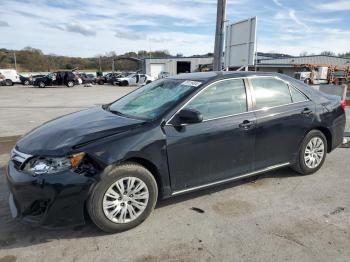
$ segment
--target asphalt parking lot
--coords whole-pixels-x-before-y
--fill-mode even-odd
[[[8,191],[3,174],[9,157],[9,151],[19,137],[38,125],[61,115],[109,102],[133,90],[135,87],[106,86],[38,89],[19,86],[0,88],[0,262],[25,261],[191,261],[350,261],[350,199],[349,195],[350,181],[350,148],[338,148],[328,156],[322,169],[314,175],[300,176],[287,168],[267,173],[248,180],[232,183],[160,202],[154,213],[141,226],[126,232],[110,235],[101,232],[90,222],[85,226],[54,230],[50,230],[24,225],[11,219],[8,203]],[[346,129],[350,132],[350,111],[347,110],[348,120]]]

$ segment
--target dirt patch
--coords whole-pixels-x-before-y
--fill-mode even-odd
[[[343,207],[338,207],[333,211],[329,213],[332,215],[334,215],[342,212],[346,209]]]
[[[177,262],[182,261],[180,262],[209,261],[213,259],[213,255],[201,244],[202,242],[195,241],[198,243],[192,245],[186,244],[180,244],[174,245],[165,250],[163,250],[160,254],[156,255],[147,255],[141,256],[135,259],[136,262],[158,262],[162,261]]]
[[[1,258],[0,257],[0,262],[15,262],[17,259],[17,257],[12,255],[8,255],[6,256],[5,256]]]
[[[244,182],[245,182],[245,185],[256,188],[257,187],[259,187],[263,185],[267,182],[265,178],[263,177],[254,177],[248,180],[247,178]]]
[[[285,240],[290,242],[292,244],[305,248],[312,249],[315,242],[322,243],[323,246],[333,245],[337,246],[337,250],[332,250],[336,252],[341,253],[348,249],[348,239],[347,232],[342,228],[332,224],[324,222],[325,223],[320,222],[310,219],[305,219],[307,220],[298,221],[292,224],[286,225],[281,225],[277,228],[274,228],[268,232],[268,233]]]
[[[247,214],[252,212],[254,208],[254,205],[253,205],[249,202],[243,200],[233,199],[229,199],[222,201],[218,202],[212,207],[215,212],[220,215],[225,216],[235,216]]]

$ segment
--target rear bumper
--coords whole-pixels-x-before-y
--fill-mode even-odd
[[[9,204],[12,216],[17,219],[47,227],[60,227],[85,224],[84,213],[85,203],[91,189],[94,184],[95,180],[86,176],[77,174],[71,171],[64,172],[54,175],[45,175],[34,177],[16,169],[12,161],[10,161],[7,169],[6,176],[10,191]]]
[[[343,143],[344,134],[346,123],[346,117],[345,112],[344,114],[340,116],[333,122],[333,126],[329,127],[329,129],[332,135],[332,143],[331,152]]]

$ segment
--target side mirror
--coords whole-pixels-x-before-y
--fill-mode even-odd
[[[177,124],[181,125],[182,124],[190,124],[199,123],[203,121],[203,117],[201,113],[199,111],[192,109],[183,109],[177,114],[175,119],[176,123]]]

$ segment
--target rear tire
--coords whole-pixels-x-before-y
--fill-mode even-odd
[[[13,86],[13,83],[10,79],[6,79],[5,81],[5,85],[8,86]]]
[[[292,167],[292,169],[302,175],[306,175],[314,173],[319,170],[322,166],[326,158],[327,150],[327,139],[321,131],[317,130],[311,130],[305,137],[303,141],[297,157],[296,161]]]
[[[126,163],[116,167],[108,172],[101,175],[101,181],[96,185],[87,202],[87,210],[93,222],[101,229],[106,232],[111,233],[121,232],[135,227],[144,221],[150,215],[154,208],[157,200],[158,194],[157,184],[151,172],[142,166],[134,163]],[[139,185],[145,186],[139,192],[137,188]],[[129,181],[136,181],[131,185],[129,188]],[[141,201],[142,208],[137,208]],[[129,210],[131,205],[134,213]],[[117,182],[123,186],[117,187]],[[114,216],[113,212],[117,212]],[[135,200],[136,202],[134,207]]]
[[[67,83],[67,87],[71,87],[70,88],[74,87],[74,82],[72,81],[68,81]]]

